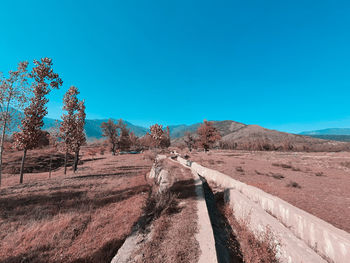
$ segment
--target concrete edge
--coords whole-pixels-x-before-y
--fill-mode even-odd
[[[197,205],[198,227],[198,232],[196,235],[196,239],[198,242],[202,253],[201,254],[198,261],[200,263],[214,263],[218,262],[216,253],[215,242],[213,231],[209,216],[202,185],[202,182],[199,177],[198,174],[192,171],[195,178],[195,189],[197,197]]]
[[[282,199],[267,193],[259,189],[236,180],[220,172],[202,166],[194,162],[190,163],[184,159],[179,157],[177,158],[181,163],[185,163],[198,173],[222,187],[227,188],[233,188],[238,190],[251,200],[259,205],[266,211],[271,214],[287,227],[291,229],[295,236],[305,241],[308,246],[327,259],[336,263],[348,263],[350,255],[350,234],[311,214],[290,204]]]
[[[186,167],[184,168],[190,169],[193,175],[194,176],[195,184],[196,197],[197,203],[198,231],[196,235],[196,240],[198,241],[201,253],[198,262],[201,263],[218,263],[216,252],[214,235],[207,207],[203,189],[202,182],[199,177],[198,174],[188,167],[187,163],[177,162],[181,164]],[[171,160],[175,162],[177,161]]]
[[[257,204],[252,201],[235,189],[225,189],[225,200],[230,206],[237,220],[248,222],[248,227],[257,237],[269,228],[270,228],[276,238],[276,242],[279,244],[277,248],[278,252],[276,256],[284,263],[306,263],[310,262],[317,263],[325,263],[327,262],[323,259],[303,241],[297,238],[290,230],[280,223],[277,219],[270,215]]]

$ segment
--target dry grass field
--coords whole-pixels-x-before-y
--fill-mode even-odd
[[[108,262],[113,257],[140,216],[149,192],[149,187],[145,176],[151,168],[152,161],[143,154],[112,156],[108,155],[97,155],[94,161],[85,159],[75,175],[69,170],[67,176],[63,176],[63,168],[56,169],[49,180],[47,172],[24,174],[24,184],[18,185],[18,175],[4,174],[3,183],[0,192],[0,263],[35,262]]]
[[[345,231],[350,232],[350,157],[348,152],[339,152],[335,153],[327,152],[310,153],[304,152],[266,152],[218,150],[213,150],[208,153],[200,152],[194,152],[190,154],[191,160],[199,163],[205,166],[222,172],[240,181],[260,188],[265,191],[282,199],[324,220]]]

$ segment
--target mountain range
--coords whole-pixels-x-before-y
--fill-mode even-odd
[[[230,120],[223,121],[213,121],[213,124],[221,134],[222,138],[222,143],[229,147],[233,147],[233,143],[237,145],[235,147],[247,148],[262,147],[276,149],[287,147],[286,144],[295,149],[303,150],[313,148],[326,148],[330,146],[329,140],[337,141],[350,142],[350,129],[342,128],[336,128],[303,132],[299,134],[292,134],[264,128],[257,125],[248,125]],[[195,133],[201,123],[197,123],[190,125],[183,124],[181,125],[169,125],[171,139],[175,143],[183,143],[183,138],[186,132]],[[85,130],[88,140],[98,139],[102,138],[101,124],[109,119],[86,119]],[[135,125],[125,120],[127,127],[139,137],[145,135],[150,129],[141,126]],[[55,125],[56,120],[51,118],[44,118],[44,129],[47,130]],[[23,112],[17,111],[17,120],[23,116]],[[345,145],[335,142],[331,145],[338,147],[342,147]],[[117,119],[112,120],[117,121]]]
[[[329,129],[325,129],[310,131],[301,132],[300,134],[302,135],[306,135],[312,137],[321,139],[339,141],[350,142],[350,128],[327,128]]]

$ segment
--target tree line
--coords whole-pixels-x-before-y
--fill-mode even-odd
[[[150,132],[140,138],[135,135],[134,132],[131,132],[121,118],[117,123],[111,119],[107,120],[109,121],[101,123],[102,135],[107,138],[113,156],[118,151],[120,152],[132,150],[139,151],[144,149],[155,148],[168,148],[170,145],[170,131],[168,125],[164,130],[162,125],[155,124],[150,127]]]
[[[1,131],[0,144],[0,186],[1,182],[2,161],[4,149],[4,145],[6,134],[11,131],[16,123],[19,110],[24,112],[23,118],[21,119],[18,132],[13,133],[13,139],[15,148],[23,151],[23,153],[20,170],[20,183],[23,183],[23,175],[25,162],[28,150],[37,148],[44,133],[42,129],[47,111],[48,96],[52,90],[60,88],[64,83],[57,73],[54,72],[52,59],[48,58],[41,58],[43,59],[33,61],[33,66],[31,70],[28,69],[29,63],[25,61],[19,63],[17,69],[9,72],[7,77],[0,73],[0,127]],[[74,152],[75,156],[73,170],[76,171],[79,158],[80,147],[86,142],[86,138],[84,130],[85,120],[85,104],[84,100],[78,100],[77,96],[79,92],[77,88],[73,86],[68,89],[63,99],[63,110],[68,112],[62,115],[62,122],[57,127],[56,131],[52,131],[49,137],[50,143],[58,150],[62,147],[66,153],[65,164],[65,172],[66,174],[67,156],[69,152]],[[51,167],[52,155],[49,162]]]
[[[110,119],[108,121],[101,123],[102,135],[108,139],[112,155],[115,155],[117,151],[140,150],[154,148],[168,148],[171,144],[170,130],[168,126],[164,129],[162,125],[156,124],[150,126],[149,131],[143,137],[139,138],[132,132],[126,128],[126,125],[121,118],[117,123]],[[195,148],[202,148],[207,152],[211,148],[212,148],[217,141],[221,139],[221,136],[218,130],[214,127],[212,122],[205,120],[197,129],[196,133],[187,132],[182,140],[191,152]]]

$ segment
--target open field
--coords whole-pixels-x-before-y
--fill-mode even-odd
[[[107,262],[111,260],[142,213],[142,209],[148,196],[149,190],[145,175],[150,170],[152,162],[142,154],[113,156],[108,155],[97,156],[96,160],[86,161],[79,168],[78,172],[74,174],[69,170],[67,176],[63,176],[63,168],[59,169],[52,173],[52,178],[48,180],[48,172],[24,174],[24,185],[18,185],[18,175],[4,174],[3,185],[0,191],[0,263],[20,262]]]
[[[349,154],[344,152],[332,153],[268,152],[238,151],[213,151],[208,153],[200,152],[194,152],[190,154],[190,159],[210,168],[220,171],[240,181],[257,187],[271,194],[275,195],[296,206],[324,220],[345,231],[350,232],[350,158]]]

